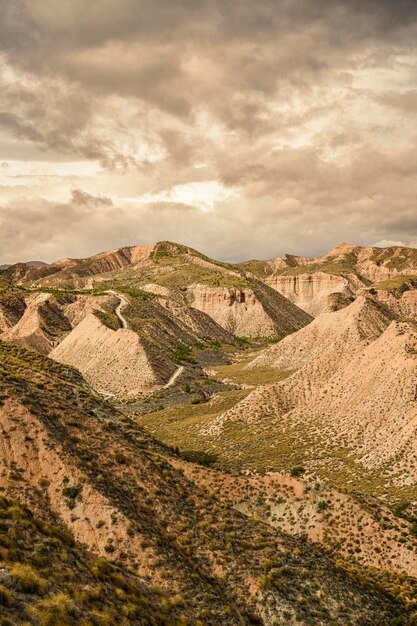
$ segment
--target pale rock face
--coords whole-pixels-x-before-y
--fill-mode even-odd
[[[27,303],[27,307],[23,315],[17,324],[11,328],[6,329],[0,338],[6,341],[14,342],[28,349],[36,350],[42,353],[47,354],[52,347],[51,339],[47,335],[42,327],[42,321],[38,312],[39,306],[48,301],[48,294],[38,294],[28,299]]]
[[[395,277],[400,274],[396,269],[390,268],[384,265],[378,265],[374,262],[370,260],[366,260],[360,264],[360,270],[362,275],[373,283],[381,282],[389,279]]]
[[[417,317],[417,290],[412,290],[414,291],[409,291],[404,293],[401,299],[401,311],[404,315],[412,317]]]
[[[139,336],[132,331],[125,329],[114,331],[102,324],[93,314],[89,314],[49,355],[57,361],[77,368],[96,391],[102,392],[119,397],[134,396],[143,391],[150,391],[160,386],[154,372],[150,366],[146,352],[140,342]]]
[[[417,317],[417,290],[406,291],[400,295],[391,291],[382,291],[382,290],[377,293],[378,302],[379,301],[385,304],[397,315],[401,317]]]
[[[340,242],[325,256],[330,257],[337,257],[341,255],[349,254],[358,250],[360,248],[357,246],[344,242]]]
[[[151,253],[155,248],[154,244],[150,245],[144,246],[136,246],[130,249],[131,258],[131,262],[135,264],[149,257]]]
[[[266,283],[299,307],[314,317],[327,310],[328,310],[327,300],[330,295],[341,292],[348,287],[348,281],[346,278],[322,272],[283,276],[276,276],[270,277],[265,280]]]
[[[251,289],[240,290],[235,288],[213,288],[202,285],[196,285],[187,289],[191,297],[191,306],[207,314],[226,330],[238,336],[249,336],[256,337],[272,335],[275,331],[274,324]]]
[[[163,297],[164,298],[169,298],[171,293],[169,288],[153,283],[149,283],[140,288],[144,291],[158,295]]]

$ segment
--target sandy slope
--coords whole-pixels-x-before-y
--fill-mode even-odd
[[[299,438],[300,455],[304,465],[331,478],[341,471],[345,481],[374,477],[377,491],[386,487],[413,486],[417,480],[416,452],[417,404],[417,335],[414,323],[392,321],[370,301],[359,299],[349,307],[336,313],[322,315],[306,328],[266,351],[252,363],[251,368],[266,364],[284,368],[299,368],[293,375],[278,384],[258,388],[234,407],[204,427],[203,434],[220,436],[226,425],[234,421],[274,425],[273,432],[278,428]],[[310,442],[308,446],[302,446],[303,439]]]
[[[337,554],[347,558],[353,555],[360,563],[384,570],[389,562],[391,570],[406,573],[413,576],[417,576],[417,538],[409,534],[405,543],[399,541],[403,532],[404,520],[395,516],[388,506],[375,498],[347,494],[336,490],[323,483],[299,479],[275,472],[262,476],[251,475],[247,476],[227,474],[178,460],[177,464],[190,479],[233,503],[236,508],[247,515],[261,520],[292,535],[305,534],[312,541]]]
[[[316,359],[325,355],[340,355],[353,348],[360,343],[368,343],[377,338],[393,319],[392,315],[369,298],[362,296],[356,299],[350,306],[335,312],[326,312],[317,317],[309,325],[297,332],[287,337],[281,342],[263,351],[248,367],[252,368],[264,366],[270,366],[288,369],[297,369]]]
[[[159,382],[149,363],[146,353],[137,334],[127,329],[112,330],[103,325],[93,314],[89,314],[50,354],[51,358],[63,363],[74,366],[81,371],[88,381],[95,389],[113,394],[117,397],[124,397],[137,394],[144,390],[151,390],[157,387]]]

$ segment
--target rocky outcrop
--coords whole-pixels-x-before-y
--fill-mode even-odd
[[[71,324],[55,301],[49,299],[49,294],[36,294],[28,298],[25,304],[24,312],[16,324],[5,330],[1,336],[2,339],[18,344],[26,348],[37,351],[43,354],[48,354],[53,347],[71,330]]]
[[[238,336],[255,337],[266,337],[276,335],[285,335],[307,324],[312,318],[279,294],[270,289],[257,286],[253,288],[242,289],[222,287],[209,287],[205,285],[198,284],[187,287],[186,292],[186,298],[190,305],[208,315],[229,332]]]
[[[332,294],[343,291],[349,286],[349,282],[347,278],[326,273],[320,272],[284,276],[276,275],[265,279],[266,283],[299,307],[314,317],[328,309],[328,299]]]
[[[246,290],[245,291],[232,288],[212,288],[202,285],[195,285],[187,289],[193,307],[207,314],[225,329],[239,336],[267,336],[274,333],[274,326],[272,320],[268,317],[252,291]]]
[[[261,279],[306,311],[315,316],[331,308],[335,309],[348,305],[352,297],[359,289],[404,275],[417,275],[417,250],[413,248],[397,247],[384,248],[370,247],[365,248],[345,243],[340,243],[326,255],[310,258],[304,258],[287,254],[263,263],[262,267],[266,275],[258,274]]]
[[[411,289],[406,291],[396,290],[378,290],[375,296],[377,300],[387,306],[399,317],[409,318],[417,317],[417,289]]]

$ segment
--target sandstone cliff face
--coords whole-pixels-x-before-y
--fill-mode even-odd
[[[258,288],[250,289],[243,289],[220,287],[211,287],[197,284],[187,288],[186,297],[190,305],[208,315],[229,332],[238,336],[255,337],[265,337],[284,334],[300,328],[309,322],[311,318],[279,294],[275,294],[273,290],[267,288],[263,290]]]
[[[264,265],[266,276],[260,276],[264,281],[300,307],[315,316],[333,307],[340,308],[347,305],[350,298],[358,289],[404,275],[417,275],[417,251],[412,248],[397,247],[383,248],[370,247],[364,248],[345,243],[341,243],[325,255],[308,259],[287,254],[267,262]]]
[[[314,317],[328,309],[327,302],[329,296],[334,293],[341,292],[348,287],[349,283],[345,277],[329,274],[322,272],[317,272],[313,274],[283,275],[285,276],[276,275],[265,279],[266,283],[299,307]]]
[[[193,307],[207,314],[226,330],[238,336],[268,336],[274,334],[274,325],[255,296],[252,290],[240,290],[232,288],[212,288],[202,285],[197,285],[188,289]]]

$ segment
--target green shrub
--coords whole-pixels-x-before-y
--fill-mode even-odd
[[[76,485],[69,487],[65,487],[62,492],[64,496],[70,499],[74,499],[78,496],[81,491],[81,487]]]
[[[291,468],[290,475],[292,477],[297,477],[302,476],[305,472],[306,471],[304,467],[298,466]]]
[[[196,362],[192,354],[190,347],[180,343],[176,345],[176,347],[171,358],[174,363],[179,364],[182,362],[194,363]]]
[[[99,558],[92,562],[90,568],[91,572],[95,578],[99,578],[100,579],[104,578],[109,575],[112,571],[112,566],[107,560]]]
[[[392,507],[392,510],[395,516],[399,517],[403,517],[406,510],[409,506],[410,503],[406,501],[403,501],[396,504]]]

